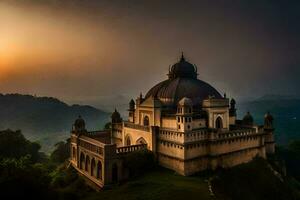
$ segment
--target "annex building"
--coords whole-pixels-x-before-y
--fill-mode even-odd
[[[171,169],[184,176],[191,175],[200,171],[221,167],[226,168],[250,161],[257,156],[264,158],[269,154],[273,154],[275,150],[273,118],[268,112],[265,116],[264,125],[255,125],[253,119],[249,111],[242,120],[237,119],[235,100],[222,95],[213,87],[207,83],[197,78],[197,67],[187,61],[182,54],[181,59],[170,68],[167,79],[153,86],[145,96],[139,95],[136,100],[130,100],[127,120],[123,120],[117,110],[111,116],[112,130],[94,131],[90,132],[85,129],[85,122],[81,117],[75,121],[71,135],[71,153],[70,164],[81,174],[96,185],[101,187],[127,178],[128,174],[123,166],[122,157],[129,153],[146,148],[154,153],[158,163],[162,166]]]

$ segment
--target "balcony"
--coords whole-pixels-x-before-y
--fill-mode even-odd
[[[135,129],[147,132],[150,132],[150,128],[149,126],[145,126],[137,124],[136,124],[129,122],[124,122],[124,127],[131,128],[131,129]]]

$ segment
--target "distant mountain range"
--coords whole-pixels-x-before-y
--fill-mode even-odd
[[[85,120],[89,130],[93,130],[102,129],[104,125],[109,119],[109,113],[100,110],[90,106],[74,105],[69,105],[55,98],[49,97],[38,97],[29,95],[13,94],[5,94],[7,95],[0,94],[0,130],[7,129],[21,129],[24,135],[29,139],[40,142],[42,146],[42,150],[49,152],[49,151],[55,143],[65,139],[69,136],[72,125],[80,114]]]
[[[273,115],[274,119],[275,130],[276,142],[280,144],[288,144],[292,140],[296,139],[300,139],[300,98],[296,96],[272,95],[267,95],[253,101],[245,102],[240,103],[237,107],[238,111],[238,118],[243,118],[243,117],[247,111],[250,111],[256,122],[263,125],[264,115],[268,110]]]

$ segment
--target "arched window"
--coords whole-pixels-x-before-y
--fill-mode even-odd
[[[94,157],[91,162],[91,174],[90,172],[91,176],[95,176],[96,172],[95,174],[96,165]]]
[[[136,141],[136,144],[146,144],[146,140],[142,137],[140,138]]]
[[[81,151],[80,158],[80,164],[79,168],[82,169],[83,169],[83,167],[85,163],[85,157],[83,153]]]
[[[90,164],[90,159],[88,155],[86,157],[85,167],[85,171],[89,172]]]
[[[72,157],[74,161],[76,158],[76,151],[74,146],[72,149]]]
[[[144,126],[149,126],[149,117],[147,116],[145,116],[143,122]]]
[[[219,129],[223,128],[223,124],[222,119],[221,117],[217,117],[215,124],[215,126],[218,130]]]
[[[125,142],[127,143],[124,145],[129,146],[131,145],[131,141],[130,136],[127,136]]]
[[[97,163],[97,179],[100,179],[101,181],[102,177],[102,164],[99,160]]]

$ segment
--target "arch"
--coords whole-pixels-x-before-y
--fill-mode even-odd
[[[96,175],[95,171],[96,167],[95,159],[93,158],[92,157],[91,166],[91,171],[90,172],[91,176],[95,176]]]
[[[88,155],[86,156],[85,165],[85,171],[89,172],[90,164],[90,159]]]
[[[72,156],[73,160],[76,160],[76,150],[74,146],[72,148]]]
[[[223,122],[221,117],[220,116],[218,117],[217,118],[215,122],[215,126],[218,130],[219,129],[223,128]]]
[[[83,169],[85,164],[85,155],[81,152],[80,156],[80,160],[79,167],[81,169]]]
[[[130,146],[131,145],[131,141],[132,141],[130,136],[128,134],[125,138],[125,146]]]
[[[146,140],[142,137],[140,137],[136,142],[136,144],[147,144]]]
[[[143,125],[145,126],[149,126],[149,117],[147,116],[145,116],[143,120]]]
[[[101,161],[98,161],[97,164],[97,171],[96,175],[97,179],[103,180],[102,179],[102,165]]]
[[[116,163],[115,162],[112,166],[112,182],[114,183],[118,182],[118,167]]]

